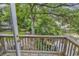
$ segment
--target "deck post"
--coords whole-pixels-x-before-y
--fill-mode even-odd
[[[6,53],[7,51],[7,45],[6,38],[4,38],[4,49]]]
[[[16,56],[20,56],[21,55],[20,50],[20,42],[18,34],[18,28],[17,21],[16,12],[15,3],[10,3],[11,14],[12,20],[12,24],[13,28],[12,26],[14,35],[15,42],[16,52]]]

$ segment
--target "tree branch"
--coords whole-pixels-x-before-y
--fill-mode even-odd
[[[74,4],[65,3],[61,3],[58,5],[53,7],[46,4],[39,4],[37,3],[34,5],[45,6],[49,8],[56,8],[64,6],[73,7],[71,6],[79,5],[79,3],[74,3],[76,4],[72,3]]]
[[[55,13],[43,13],[39,12],[41,13],[31,13],[34,14],[52,14],[58,16],[62,16],[62,17],[67,15],[63,14],[59,14]]]

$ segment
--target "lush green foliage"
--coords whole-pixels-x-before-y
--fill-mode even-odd
[[[79,29],[79,10],[78,9],[72,10],[68,8],[64,7],[66,6],[61,7],[63,6],[55,7],[60,4],[43,4],[45,5],[39,4],[16,4],[16,10],[18,22],[19,31],[29,32],[33,32],[31,31],[34,30],[35,34],[44,34],[57,35],[65,33],[65,28],[63,29],[61,29],[61,26],[69,24],[69,26],[67,26],[71,29],[67,30],[66,31],[67,32],[72,32],[70,31],[78,33]],[[1,10],[0,13],[0,21],[3,21],[10,20],[10,10],[9,6],[4,9],[4,14]],[[56,22],[62,23],[61,24],[59,27]]]

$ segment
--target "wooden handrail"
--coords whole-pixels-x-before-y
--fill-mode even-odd
[[[75,38],[69,36],[63,36],[62,34],[61,36],[52,36],[52,35],[19,35],[20,39],[24,39],[22,40],[23,41],[23,40],[26,40],[26,37],[27,39],[32,40],[31,38],[35,38],[35,40],[38,40],[38,39],[36,39],[36,38],[39,38],[40,39],[42,38],[43,40],[50,40],[50,39],[53,39],[55,43],[58,40],[58,42],[61,41],[61,43],[57,43],[57,44],[60,44],[60,45],[63,44],[62,46],[64,45],[64,47],[68,44],[65,44],[65,41],[67,41],[67,43],[69,42],[70,45],[72,43],[73,45],[76,46],[77,48],[79,48],[79,43],[75,40]],[[14,35],[8,35],[7,33],[6,35],[0,35],[0,38],[7,38],[5,40],[10,42],[9,40],[9,38],[13,39]],[[63,54],[66,55],[64,53],[66,53],[66,50],[64,50],[64,53]],[[2,41],[3,39],[1,39]],[[55,40],[56,38],[57,40]],[[70,47],[70,46],[67,46]],[[50,38],[48,39],[48,38]],[[8,39],[8,40],[7,40]],[[21,41],[21,40],[20,40]],[[42,41],[41,41],[42,42]],[[44,42],[44,41],[43,41]],[[61,47],[62,48],[62,47]],[[66,47],[67,48],[67,47]],[[65,49],[65,48],[64,48]],[[70,49],[70,48],[69,48]],[[62,52],[62,51],[61,52]]]
[[[30,38],[59,38],[60,40],[60,38],[64,39],[68,39],[69,40],[73,43],[75,43],[78,47],[79,45],[79,43],[71,37],[67,36],[61,36],[63,35],[59,36],[47,35],[19,35],[19,37],[23,37]],[[11,35],[8,34],[4,35],[0,35],[0,37],[13,37],[15,35]]]
[[[78,42],[74,39],[76,38],[70,37],[66,36],[68,37],[64,37],[69,40],[74,44],[79,47],[79,42]]]
[[[30,38],[59,38],[60,40],[60,38],[64,39],[66,37],[61,35],[62,36],[58,36],[48,35],[19,35],[19,37],[23,37]],[[0,35],[0,37],[13,37],[15,35]]]
[[[79,46],[79,43],[71,37],[67,36],[64,36],[60,35],[62,36],[58,36],[46,35],[19,35],[19,37],[23,37],[30,38],[53,38],[64,39],[68,39],[69,40],[74,44],[78,46]],[[0,35],[0,37],[13,37],[13,35],[6,34],[4,35]]]

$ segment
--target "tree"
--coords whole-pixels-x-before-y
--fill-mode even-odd
[[[30,31],[28,32],[32,32],[32,34],[46,34],[57,35],[62,34],[69,31],[78,32],[78,13],[79,11],[77,9],[73,10],[69,8],[76,5],[79,5],[77,4],[67,4],[63,3],[55,4],[57,3],[53,4],[41,3],[37,3],[33,4],[34,3],[30,4],[16,4],[16,8],[18,20],[19,31],[22,31],[20,30],[25,29],[24,33],[26,30],[26,32]],[[4,9],[5,10],[6,10],[4,15],[6,16],[1,16],[0,19],[2,19],[2,22],[5,18],[5,20],[9,20],[10,19],[9,15],[10,16],[9,12],[6,11],[9,11],[9,6]],[[65,30],[68,28],[69,28],[69,30]]]

